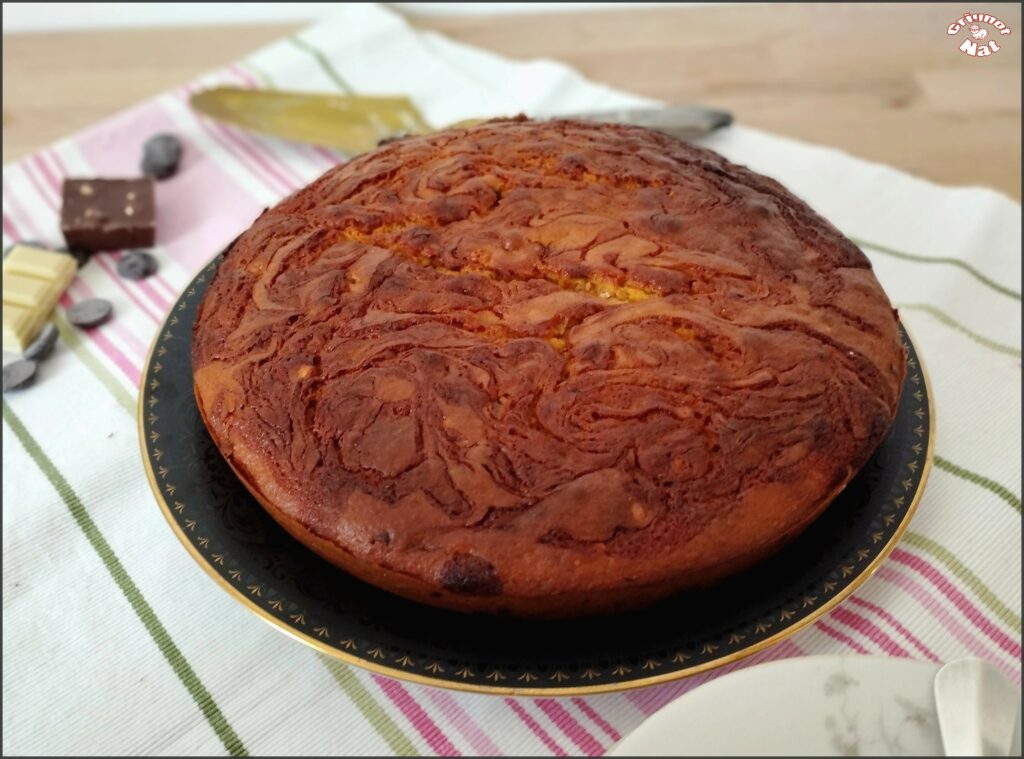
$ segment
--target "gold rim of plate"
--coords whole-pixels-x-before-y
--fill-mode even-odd
[[[141,453],[150,487],[165,518],[176,536],[191,556],[214,581],[245,607],[276,629],[323,654],[371,672],[407,682],[465,692],[510,696],[574,696],[621,692],[680,680],[734,663],[779,643],[815,622],[840,604],[874,574],[899,542],[917,510],[933,465],[935,437],[934,399],[929,375],[909,329],[901,319],[901,325],[916,352],[918,365],[928,395],[929,436],[921,476],[910,505],[890,539],[869,564],[827,602],[796,622],[770,636],[721,657],[670,672],[613,683],[604,683],[586,686],[546,687],[491,686],[432,677],[374,662],[338,649],[313,636],[297,630],[271,614],[221,576],[197,548],[174,518],[171,508],[157,482],[146,441],[143,422],[145,393],[140,389],[137,405],[137,420]],[[141,376],[145,381],[161,335],[168,329],[168,322],[173,316],[173,310],[162,323],[150,345]]]

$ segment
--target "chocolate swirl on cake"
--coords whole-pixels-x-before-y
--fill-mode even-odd
[[[904,370],[896,316],[862,252],[781,185],[701,148],[640,128],[563,121],[537,123],[518,118],[392,142],[329,172],[264,215],[232,245],[203,302],[192,345],[196,396],[214,440],[264,507],[300,541],[363,579],[416,600],[465,610],[565,617],[645,604],[683,588],[706,585],[767,555],[810,523],[873,453],[893,422]]]

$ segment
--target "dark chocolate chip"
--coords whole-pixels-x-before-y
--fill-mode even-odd
[[[177,137],[171,134],[159,134],[146,141],[141,165],[142,173],[160,180],[172,176],[176,172],[182,153],[182,143]]]
[[[158,268],[158,263],[154,256],[147,252],[136,250],[125,253],[117,263],[117,270],[120,276],[132,280],[141,280],[155,273]]]
[[[502,588],[502,584],[493,565],[482,558],[468,554],[460,553],[455,555],[441,567],[440,582],[443,588],[452,592],[469,595],[487,596],[500,595]]]
[[[41,361],[49,356],[56,344],[58,337],[58,331],[56,326],[52,323],[47,323],[32,342],[25,350],[23,354],[23,358],[35,361]]]
[[[69,322],[77,327],[92,327],[100,325],[110,318],[113,308],[111,303],[105,299],[95,298],[77,303],[67,310],[66,314]]]
[[[38,366],[36,362],[31,360],[17,360],[3,366],[3,393],[27,387],[33,380]]]

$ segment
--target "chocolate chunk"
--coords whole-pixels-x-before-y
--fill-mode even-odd
[[[69,322],[77,327],[96,327],[109,319],[112,313],[112,304],[104,299],[94,298],[77,303],[67,310],[66,314]]]
[[[33,380],[38,366],[36,362],[31,360],[18,360],[3,366],[3,393],[27,387]]]
[[[473,555],[459,553],[442,566],[440,574],[440,583],[445,589],[455,593],[486,596],[499,595],[502,589],[502,584],[493,565],[481,558]]]
[[[49,356],[56,344],[58,337],[58,331],[56,326],[52,323],[47,323],[24,352],[23,357],[34,361],[41,361]]]
[[[69,248],[94,252],[131,247],[151,247],[155,242],[155,213],[154,184],[151,178],[138,179],[65,179],[63,187],[63,200],[61,228]]]
[[[141,166],[142,174],[162,180],[176,173],[182,153],[182,143],[177,137],[171,134],[159,134],[146,141]]]
[[[137,250],[125,253],[117,263],[117,270],[120,276],[132,280],[141,280],[155,273],[158,268],[158,264],[154,256],[147,252]]]

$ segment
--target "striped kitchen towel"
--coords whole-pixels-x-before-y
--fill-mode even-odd
[[[96,256],[73,283],[57,309],[63,340],[31,389],[3,399],[3,751],[12,754],[602,754],[660,706],[725,670],[638,691],[583,698],[508,698],[447,692],[377,676],[324,657],[266,626],[215,586],[179,545],[151,496],[138,451],[134,399],[147,348],[165,312],[194,273],[264,209],[344,158],[329,150],[270,139],[197,118],[186,105],[191,91],[216,84],[371,93],[408,93],[434,125],[487,114],[551,114],[650,102],[587,81],[563,66],[548,61],[513,62],[409,28],[399,16],[378,6],[352,5],[334,18],[3,168],[3,244],[28,238],[59,245],[58,212],[62,177],[135,174],[141,142],[159,130],[178,133],[188,145],[179,176],[158,185],[161,272],[139,283],[117,277],[115,255]],[[870,653],[939,661],[972,654],[991,660],[1019,684],[1021,661],[1021,217],[1019,205],[996,193],[978,188],[945,188],[837,152],[736,126],[708,138],[705,144],[786,184],[863,247],[914,336],[931,377],[937,413],[936,465],[922,503],[904,539],[880,571],[839,608],[787,641],[735,666],[776,658],[824,653]],[[67,327],[62,313],[74,303],[95,295],[113,300],[117,317],[101,328],[82,333]]]

